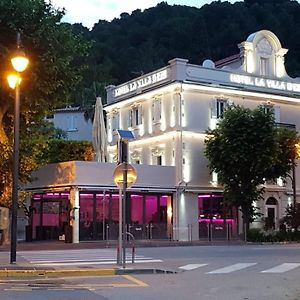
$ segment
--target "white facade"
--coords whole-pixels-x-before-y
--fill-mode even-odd
[[[66,108],[58,109],[54,111],[53,118],[47,119],[54,124],[54,127],[62,130],[67,134],[66,140],[81,140],[92,141],[92,120],[86,120],[84,116],[84,111],[80,110],[80,107],[68,107]]]
[[[135,163],[172,166],[176,166],[176,186],[178,191],[174,206],[174,235],[182,240],[187,239],[182,228],[193,226],[193,239],[198,239],[198,193],[222,192],[222,187],[218,185],[216,174],[209,175],[208,162],[203,153],[205,134],[206,129],[215,127],[224,107],[233,103],[251,108],[263,105],[268,109],[274,110],[276,122],[294,125],[299,129],[300,123],[300,78],[293,79],[287,75],[284,65],[284,55],[288,52],[281,45],[278,39],[272,32],[264,30],[250,35],[247,40],[239,45],[240,54],[229,60],[224,60],[215,65],[212,61],[206,60],[202,66],[189,64],[187,60],[177,58],[170,61],[168,66],[118,86],[108,86],[107,91],[107,103],[106,107],[109,145],[108,149],[110,162],[114,162],[116,158],[117,129],[128,129],[133,131],[136,139],[130,143],[130,151],[131,161]],[[276,228],[280,218],[284,215],[286,206],[292,202],[292,194],[291,181],[287,179],[287,185],[266,185],[265,203],[259,203],[262,212],[267,216],[268,207],[274,208]],[[266,200],[270,197],[276,198],[276,204],[265,205]],[[300,178],[300,168],[296,169],[296,178]],[[297,197],[299,197],[300,183],[297,183]]]

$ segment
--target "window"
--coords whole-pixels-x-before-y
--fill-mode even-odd
[[[156,147],[151,150],[152,154],[152,164],[155,165],[163,165],[163,157],[164,149],[163,149],[159,147]]]
[[[67,131],[76,131],[78,130],[76,126],[77,116],[73,115],[71,115],[67,117]]]
[[[113,112],[111,121],[112,127],[112,131],[115,132],[118,128],[119,130],[119,112]]]
[[[260,58],[260,75],[264,76],[268,75],[268,59],[266,58]]]
[[[156,155],[158,156],[154,155],[156,156],[152,156],[152,164],[155,165],[162,165],[162,159],[163,161],[162,155]]]
[[[155,124],[156,123],[161,121],[161,100],[158,99],[154,101],[152,105],[152,120]]]
[[[211,118],[217,119],[221,119],[226,108],[228,104],[228,101],[225,99],[215,99],[212,101],[211,112]]]
[[[274,115],[274,118],[276,123],[280,123],[280,106],[275,105],[269,102],[268,102],[264,104],[262,104],[263,109],[266,114],[270,113]]]
[[[157,161],[157,165],[162,165],[162,156],[161,155],[156,157]]]
[[[212,172],[212,177],[211,184],[214,185],[218,185],[218,173],[214,172]]]
[[[217,116],[218,120],[220,118],[222,118],[224,111],[226,107],[227,101],[225,100],[217,100]]]
[[[140,105],[132,107],[130,111],[129,112],[129,127],[135,127],[142,124],[142,107],[143,106]]]
[[[274,106],[271,104],[264,104],[263,107],[264,113],[267,114],[274,114]]]
[[[131,160],[131,162],[137,164],[141,164],[141,152],[139,151],[135,151],[130,154]]]

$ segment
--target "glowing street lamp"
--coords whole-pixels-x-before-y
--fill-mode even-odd
[[[14,122],[14,136],[13,159],[13,169],[12,192],[12,205],[11,228],[11,242],[10,263],[12,264],[16,263],[17,234],[17,218],[18,196],[18,190],[19,168],[19,139],[20,117],[20,90],[21,78],[20,73],[24,71],[27,67],[29,62],[28,58],[26,58],[24,53],[20,49],[21,40],[20,42],[20,33],[17,33],[17,54],[11,60],[12,65],[15,70],[18,74],[12,74],[8,75],[7,79],[10,87],[15,90]]]
[[[15,89],[17,85],[20,85],[22,80],[22,78],[17,74],[11,74],[7,76],[7,78],[8,84],[11,89]]]
[[[20,73],[24,71],[27,67],[29,63],[29,59],[25,56],[24,52],[18,49],[16,56],[14,56],[11,60],[12,65],[15,70]]]

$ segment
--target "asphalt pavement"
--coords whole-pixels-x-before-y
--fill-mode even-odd
[[[183,243],[164,241],[141,242],[137,245],[135,263],[130,263],[131,249],[127,248],[127,259],[126,268],[116,265],[116,243],[89,242],[77,244],[68,244],[57,242],[48,242],[19,243],[17,247],[17,264],[9,265],[10,249],[9,245],[0,247],[0,287],[1,299],[70,299],[74,300],[91,299],[127,300],[140,299],[149,300],[158,299],[175,300],[179,299],[228,300],[241,300],[245,299],[254,300],[291,300],[300,299],[299,281],[300,271],[300,243],[279,244],[281,243],[256,244],[234,241],[229,243],[222,241],[211,243],[203,242]],[[168,275],[155,273],[176,272]]]
[[[129,243],[126,253],[126,265],[116,265],[117,253],[117,241],[111,241],[82,242],[77,244],[72,244],[61,241],[49,241],[19,242],[17,245],[17,260],[15,264],[10,264],[10,244],[0,245],[0,278],[31,277],[51,277],[86,276],[99,276],[133,274],[175,273],[179,270],[174,270],[168,266],[164,265],[162,261],[146,258],[137,257],[132,264],[132,254],[139,247],[168,247],[208,245],[214,244],[227,245],[228,241],[218,241],[214,243],[210,243],[206,241],[183,242],[162,240],[163,241],[139,241],[134,246]],[[100,249],[110,249],[110,253],[114,253],[110,260],[111,263],[107,262],[101,266],[96,260],[87,265],[69,264],[55,263],[55,261],[51,261],[47,264],[36,263],[26,258],[26,252],[30,253],[34,252],[37,256],[41,253],[52,251],[49,255],[55,255],[52,253],[60,253],[65,255],[75,250],[86,252]],[[244,242],[238,241],[233,241],[228,244],[239,244]]]

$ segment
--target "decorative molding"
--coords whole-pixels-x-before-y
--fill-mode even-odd
[[[267,39],[265,38],[263,38],[263,39],[259,41],[256,47],[257,49],[258,54],[262,56],[267,58],[271,56],[273,51],[273,49],[271,45]]]
[[[164,149],[160,147],[156,147],[151,149],[151,154],[154,156],[161,156],[163,154],[164,150]]]
[[[134,151],[130,154],[132,159],[135,160],[140,159],[141,155],[141,152],[139,151]]]

